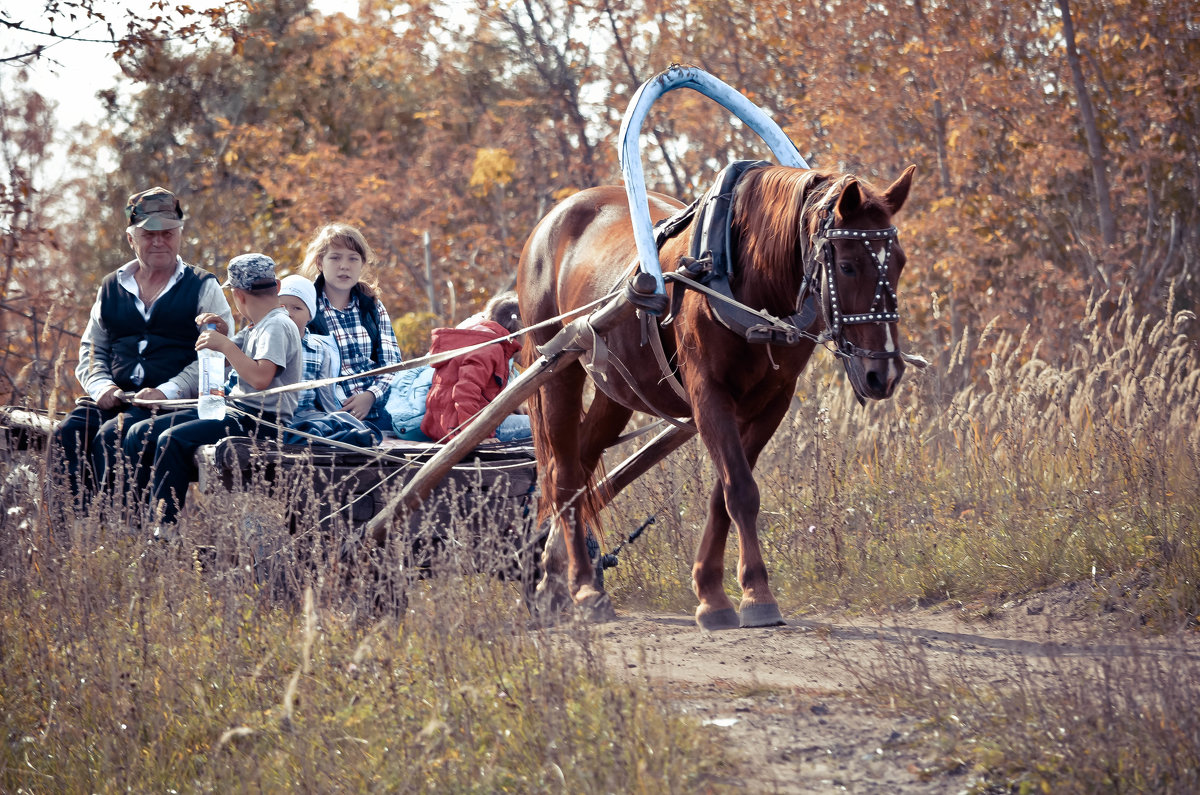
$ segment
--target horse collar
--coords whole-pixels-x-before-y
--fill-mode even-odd
[[[659,247],[669,237],[695,218],[689,252],[677,274],[685,286],[689,282],[698,283],[709,296],[709,305],[718,321],[749,342],[793,346],[805,338],[805,330],[817,317],[816,301],[812,299],[798,303],[796,314],[782,320],[773,318],[768,322],[762,313],[742,306],[733,296],[731,285],[736,259],[733,248],[732,221],[733,192],[739,180],[750,170],[770,166],[770,161],[745,161],[733,162],[720,172],[716,181],[703,197],[661,224],[656,228]],[[677,288],[674,292],[670,314],[661,324],[669,325],[679,309],[684,290]]]
[[[710,279],[730,279],[733,275],[733,269],[735,260],[732,248],[732,204],[734,188],[743,175],[750,170],[772,165],[767,161],[753,161],[743,160],[734,162],[721,171],[716,181],[704,197],[699,208],[699,217],[695,226],[690,248],[690,256],[698,261],[709,261]]]

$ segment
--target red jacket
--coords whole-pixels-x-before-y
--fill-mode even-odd
[[[436,364],[434,378],[426,399],[426,414],[421,424],[421,431],[435,441],[450,436],[499,394],[507,382],[510,358],[522,347],[517,340],[506,340]],[[508,336],[508,331],[494,321],[483,321],[463,328],[438,328],[433,331],[431,353],[438,353],[474,345]]]

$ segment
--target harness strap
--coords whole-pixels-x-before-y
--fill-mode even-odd
[[[586,326],[589,342],[583,346],[586,350],[582,358],[584,366],[597,386],[607,393],[608,389],[606,370],[610,360],[608,347],[603,336],[596,332],[589,319],[586,323]]]
[[[754,309],[734,299],[731,294],[713,289],[678,272],[664,274],[665,279],[679,282],[688,288],[695,290],[762,321],[758,323],[741,325],[741,330],[730,325],[731,330],[742,334],[748,341],[793,346],[806,339],[819,344],[829,339],[826,334],[814,335],[806,330],[816,316],[816,302],[811,294],[806,297],[801,311],[785,319],[778,318],[763,310]],[[715,313],[718,306],[712,304]]]
[[[653,317],[647,312],[639,311],[638,315],[643,329],[643,336],[647,338],[650,346],[663,377],[661,381],[669,385],[678,397],[690,406],[690,399],[679,377],[677,368],[672,367],[667,358],[662,343],[661,334],[657,328]]]
[[[630,388],[649,410],[661,419],[677,427],[689,429],[693,427],[689,420],[679,420],[662,411],[655,407],[653,402],[639,389],[633,376],[622,361],[616,358],[611,358],[610,363],[622,376]],[[606,394],[612,395],[605,390]]]
[[[609,381],[607,370],[611,368],[621,376],[626,384],[647,408],[649,412],[674,425],[682,427],[686,424],[659,410],[644,392],[638,387],[635,379],[626,366],[616,357],[612,357],[602,335],[596,333],[589,322],[587,328],[590,339],[584,346],[583,365],[592,379],[595,386],[613,400],[619,402]],[[661,342],[656,331],[653,338],[657,341],[661,352]],[[690,406],[685,393],[682,398]],[[669,369],[664,369],[663,373],[669,375]],[[646,314],[640,310],[638,314]]]
[[[712,274],[712,260],[710,255],[700,259],[696,259],[689,256],[685,256],[680,258],[680,265],[677,272],[685,274],[691,279],[704,283],[708,282]],[[671,297],[670,314],[659,324],[664,327],[669,326],[677,316],[680,310],[685,291],[681,289],[673,289]]]

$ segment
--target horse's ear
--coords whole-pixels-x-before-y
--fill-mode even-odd
[[[908,196],[916,166],[914,164],[907,167],[901,176],[885,190],[882,196],[883,201],[892,215],[896,214],[904,204]]]
[[[860,184],[856,178],[849,178],[844,185],[835,208],[834,215],[842,219],[849,217],[862,207],[863,201]]]

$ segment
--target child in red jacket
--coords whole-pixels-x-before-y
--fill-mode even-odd
[[[443,441],[453,437],[473,417],[498,395],[507,383],[513,355],[521,348],[521,342],[514,338],[483,347],[434,365],[435,373],[426,400],[426,412],[420,430],[431,439]],[[473,316],[456,328],[438,328],[433,331],[431,353],[438,353],[472,346],[505,337],[521,328],[516,294],[509,291],[494,296],[480,315]]]

